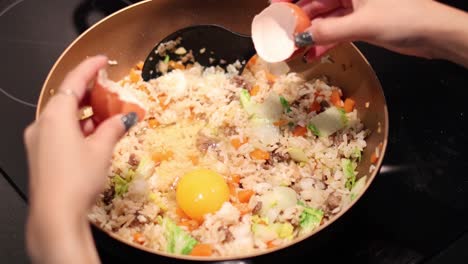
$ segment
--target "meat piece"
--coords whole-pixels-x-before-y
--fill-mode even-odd
[[[262,208],[262,203],[260,200],[255,206],[252,211],[252,214],[257,214]]]
[[[226,243],[233,241],[235,239],[233,235],[229,229],[227,228],[224,229],[225,233],[225,239],[221,242]]]
[[[231,136],[236,134],[237,132],[236,133],[236,128],[234,126],[226,125],[223,128],[222,126],[222,130],[225,136]]]
[[[330,107],[330,105],[326,100],[322,100],[320,103],[321,109],[326,109]]]
[[[198,136],[196,142],[197,149],[201,152],[205,154],[208,150],[209,148],[213,148],[217,146],[218,141],[216,139],[209,137],[203,133],[199,131]]]
[[[290,155],[287,153],[281,153],[274,151],[272,154],[272,159],[277,162],[286,162],[290,160]]]
[[[113,186],[112,186],[104,191],[102,200],[105,205],[110,205],[115,195],[115,190]]]
[[[233,77],[232,78],[231,80],[237,87],[245,89],[250,92],[253,86],[248,82],[241,76],[237,75]]]
[[[131,153],[128,160],[128,164],[133,167],[135,167],[139,164],[139,160],[134,153]]]
[[[190,61],[190,62],[194,62],[194,58],[192,50],[189,51],[189,52],[184,55],[184,56],[180,58],[180,60],[182,63],[186,63]]]
[[[328,197],[327,202],[326,200],[327,208],[331,211],[340,206],[342,197],[334,193],[331,193]]]

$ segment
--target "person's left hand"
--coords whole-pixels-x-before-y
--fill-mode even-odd
[[[66,237],[86,236],[90,234],[74,234],[87,227],[86,214],[104,187],[111,159],[114,146],[129,127],[136,123],[137,117],[135,113],[115,116],[96,126],[91,120],[81,124],[78,118],[79,106],[84,97],[95,78],[98,71],[106,65],[108,59],[103,56],[97,56],[86,60],[68,74],[59,88],[57,94],[51,98],[44,110],[36,121],[25,130],[25,140],[29,165],[29,194],[30,206],[27,230],[28,248],[33,258],[41,258],[41,253],[37,248],[43,246],[43,243],[57,246],[55,250],[60,251],[61,246],[67,247],[64,251],[83,250],[66,244]],[[59,243],[64,245],[54,244],[54,240]]]

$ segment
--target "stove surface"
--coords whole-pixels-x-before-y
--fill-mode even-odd
[[[383,166],[372,186],[356,206],[330,227],[312,238],[289,249],[254,260],[257,263],[300,256],[313,260],[343,260],[353,263],[424,263],[440,259],[446,250],[457,248],[456,242],[468,244],[466,236],[468,229],[468,141],[468,129],[465,90],[468,85],[468,70],[445,61],[431,61],[399,55],[364,43],[356,43],[374,68],[383,86],[390,115],[390,130],[389,143]],[[0,140],[0,170],[23,199],[27,198],[27,167],[22,139],[24,128],[35,118],[35,107],[42,85],[53,64],[66,47],[80,34],[99,19],[128,5],[133,1],[119,0],[112,1],[100,0],[81,1],[77,0],[59,1],[47,0],[39,1],[18,0],[14,1],[0,1],[0,49],[2,54],[0,94],[0,107],[5,119]],[[136,251],[115,241],[95,230],[96,241],[104,262],[122,262],[134,260],[135,255],[144,262],[154,262],[161,258]],[[465,252],[459,249],[459,253],[449,253],[454,259],[466,264],[468,259]],[[451,5],[468,10],[467,4],[462,1],[450,1]]]

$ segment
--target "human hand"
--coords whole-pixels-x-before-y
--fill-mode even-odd
[[[314,44],[306,54],[306,60],[311,60],[323,54],[338,43],[348,41],[363,41],[405,54],[429,58],[446,58],[463,64],[467,62],[448,53],[444,46],[451,43],[447,41],[441,43],[440,39],[449,40],[451,36],[441,36],[441,34],[453,32],[467,22],[466,16],[463,12],[431,0],[414,0],[410,1],[380,0],[301,0],[296,3],[311,17],[311,27],[299,38],[298,46]],[[460,51],[460,45],[466,55],[467,46],[466,40],[454,39],[455,44],[459,48],[452,48],[452,52]],[[290,0],[272,0],[272,2],[293,2]],[[456,34],[461,34],[460,29]]]
[[[97,56],[84,61],[68,74],[59,88],[57,94],[51,98],[38,120],[28,127],[25,131],[25,140],[29,165],[29,194],[30,206],[27,227],[27,237],[28,247],[33,259],[39,262],[53,262],[70,263],[71,259],[80,255],[86,256],[86,248],[90,258],[96,257],[86,217],[88,210],[104,187],[114,146],[129,127],[136,123],[138,117],[133,113],[115,116],[106,120],[97,126],[90,119],[80,124],[77,114],[80,104],[99,70],[105,66],[108,59],[102,56]]]

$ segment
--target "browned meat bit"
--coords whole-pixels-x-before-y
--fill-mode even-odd
[[[236,134],[237,133],[236,131],[236,127],[228,125],[226,125],[221,128],[225,136],[231,136]]]
[[[237,87],[246,89],[247,90],[250,92],[253,86],[248,82],[241,76],[237,75],[231,78],[232,81]]]
[[[194,62],[194,58],[192,50],[189,51],[189,52],[184,55],[184,56],[180,58],[180,61],[185,64],[186,63],[190,61],[190,62]]]
[[[257,214],[262,208],[262,203],[260,200],[255,206],[252,211],[252,214]]]
[[[330,107],[330,105],[326,100],[322,100],[320,103],[321,109],[326,109]]]
[[[139,160],[133,152],[132,155],[131,153],[128,160],[128,164],[133,167],[135,167],[139,164]]]
[[[286,162],[290,160],[290,155],[287,153],[280,153],[275,150],[272,154],[272,159],[277,162]]]
[[[111,186],[111,187],[107,189],[104,191],[102,200],[105,205],[110,205],[115,195],[115,191],[114,186]]]
[[[209,148],[213,148],[217,146],[217,140],[208,136],[201,132],[199,132],[198,135],[196,142],[197,149],[201,152],[205,154],[208,150]]]
[[[229,229],[224,227],[223,230],[225,233],[225,237],[223,241],[222,242],[222,243],[226,243],[230,242],[234,240],[234,236],[233,235],[230,231]]]
[[[326,202],[327,206],[327,208],[331,211],[340,206],[341,200],[342,198],[336,194],[335,193],[331,193],[328,198]]]

